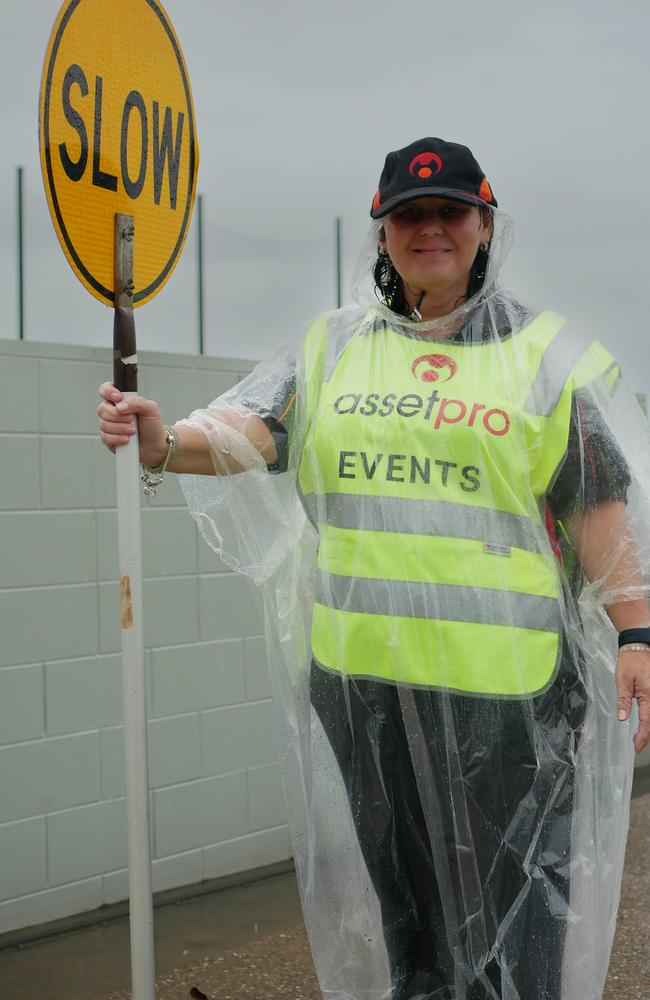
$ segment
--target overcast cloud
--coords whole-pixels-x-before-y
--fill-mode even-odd
[[[487,173],[500,204],[516,221],[516,240],[503,281],[525,300],[557,309],[592,331],[619,356],[636,390],[650,391],[647,306],[650,217],[645,186],[650,155],[648,120],[650,7],[646,0],[624,0],[619,4],[570,0],[540,4],[511,0],[460,5],[416,0],[332,0],[328,2],[168,0],[165,5],[181,41],[193,87],[201,155],[198,187],[205,199],[207,353],[259,359],[298,335],[312,315],[335,304],[334,217],[343,217],[346,288],[385,153],[428,133],[469,144]],[[0,234],[0,337],[16,338],[15,171],[19,163],[26,168],[27,338],[109,346],[112,316],[77,281],[58,247],[42,191],[37,144],[37,104],[42,61],[59,4],[45,0],[3,0],[0,69],[3,135],[0,174],[0,209],[6,222]],[[136,314],[141,348],[196,352],[196,233],[191,231],[183,259],[159,297]]]

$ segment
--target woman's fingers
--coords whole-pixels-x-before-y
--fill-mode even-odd
[[[102,433],[101,437],[102,441],[105,445],[113,450],[117,447],[125,445],[129,443],[129,437],[122,434],[114,434],[116,433],[108,434]]]
[[[111,382],[105,382],[100,385],[98,390],[99,394],[103,399],[116,403],[122,399],[122,394]]]
[[[147,400],[141,397],[135,396],[126,400],[120,400],[117,404],[105,398],[97,405],[97,413],[99,417],[100,431],[109,433],[118,429],[123,433],[130,434],[135,433],[133,417],[136,413],[142,416],[150,416],[158,413],[158,405],[153,401]]]
[[[627,721],[630,716],[633,699],[637,701],[639,725],[633,741],[636,752],[641,752],[650,742],[650,654],[644,651],[627,650],[619,654],[616,670],[617,702],[617,712],[619,721]]]
[[[641,752],[647,746],[650,740],[650,654],[640,652],[638,656],[644,658],[639,664],[635,677],[635,695],[637,703],[639,723],[637,731],[634,737],[634,743],[637,754]]]
[[[165,429],[162,422],[158,405],[155,401],[136,395],[126,397],[109,382],[104,382],[99,387],[100,402],[97,407],[101,442],[112,452],[126,444],[137,432],[135,416],[138,417],[140,460],[152,467],[159,465],[167,453],[168,448]]]
[[[136,432],[136,427],[131,415],[119,414],[114,407],[107,404],[101,404],[98,408],[100,437],[103,443],[107,446],[126,443]],[[119,437],[119,441],[113,439]]]
[[[97,407],[97,411],[100,416],[106,416],[110,409],[121,415],[126,414],[130,415],[135,413],[146,415],[154,414],[158,409],[158,405],[155,401],[136,395],[127,398],[110,383],[106,382],[101,384],[98,391],[102,401]]]
[[[115,404],[115,410],[121,414],[133,414],[150,415],[158,412],[158,405],[155,401],[146,399],[138,395],[123,399]]]
[[[127,444],[132,436],[136,433],[136,429],[134,425],[121,425],[114,422],[100,421],[100,438],[103,444],[112,449]]]
[[[650,703],[639,698],[638,702],[639,726],[634,738],[635,752],[640,753],[647,747],[650,742]]]
[[[126,435],[130,436],[136,432],[135,424],[131,420],[123,421],[109,419],[100,419],[99,424],[100,433]]]
[[[617,707],[617,716],[619,721],[626,721],[629,717],[631,711],[634,692],[634,678],[632,658],[639,654],[629,651],[619,653],[616,669]]]
[[[106,402],[101,402],[97,407],[97,413],[100,418],[100,420],[115,421],[126,423],[131,420],[131,415],[128,413],[125,414],[118,410],[116,408],[113,404]]]
[[[123,400],[123,394],[107,381],[98,387],[101,400],[97,407],[97,413],[99,417],[99,423],[100,437],[103,444],[115,455],[117,448],[127,444],[136,431],[131,414],[120,412],[115,406]]]
[[[97,405],[97,413],[101,416],[106,416],[110,413],[116,414],[122,417],[125,415],[129,416],[135,413],[146,415],[155,413],[158,409],[158,405],[155,401],[149,400],[139,396],[133,396],[126,400],[119,398],[117,402],[106,397]]]

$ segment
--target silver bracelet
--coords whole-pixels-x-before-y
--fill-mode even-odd
[[[178,434],[174,427],[163,425],[166,432],[166,441],[168,448],[167,454],[164,460],[159,466],[152,468],[141,465],[142,471],[140,478],[143,483],[143,491],[146,496],[155,496],[164,476],[166,469],[178,450],[179,442]]]
[[[619,652],[630,651],[642,651],[650,654],[650,645],[644,644],[625,644],[619,648]]]

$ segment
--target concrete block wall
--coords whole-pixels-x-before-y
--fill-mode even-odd
[[[116,902],[127,897],[125,814],[114,460],[98,441],[96,422],[97,386],[112,374],[110,350],[0,341],[0,933]],[[246,581],[232,574],[199,537],[174,476],[168,476],[155,499],[143,500],[144,587],[154,888],[160,890],[288,859],[290,849],[273,728],[260,604]],[[145,352],[141,357],[141,391],[160,402],[166,421],[178,419],[238,381],[250,368],[250,362]]]

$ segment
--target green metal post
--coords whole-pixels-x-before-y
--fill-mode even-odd
[[[203,239],[203,197],[200,193],[197,198],[198,247],[198,310],[199,332],[199,351],[200,355],[204,355],[204,278]]]
[[[23,241],[23,167],[17,167],[17,258],[18,286],[18,336],[20,340],[24,340],[24,264]]]
[[[342,221],[341,217],[336,217],[336,286],[337,308],[341,308],[342,302]]]

